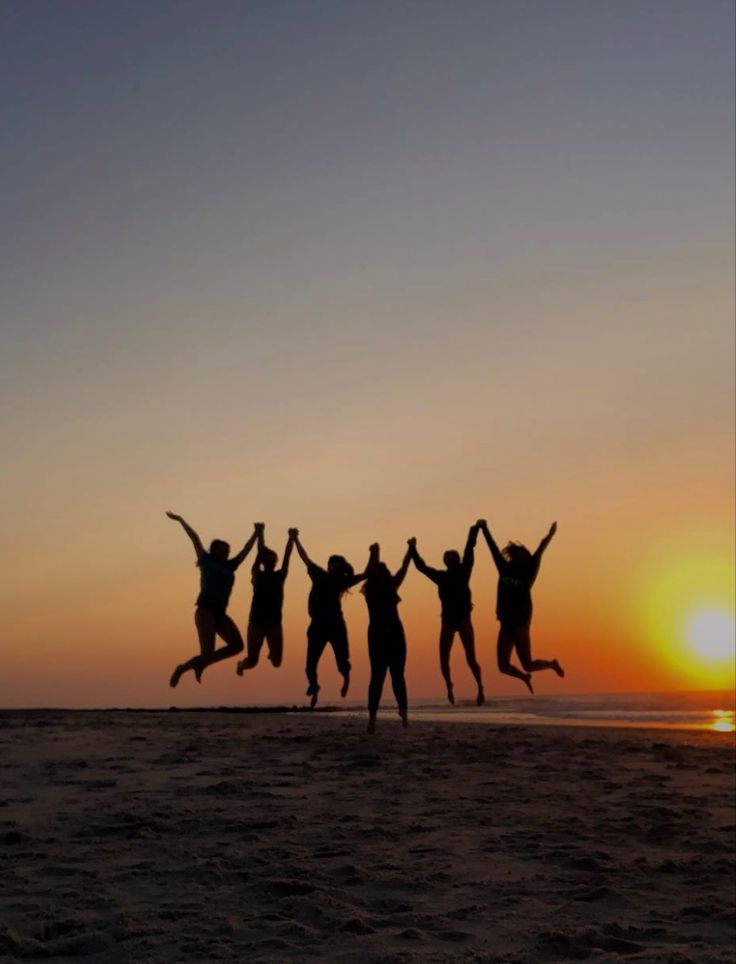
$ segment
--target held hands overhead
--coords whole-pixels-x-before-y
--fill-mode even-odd
[[[487,520],[483,518],[476,520],[473,526],[478,531],[490,535]],[[299,529],[295,527],[291,527],[287,530],[289,539],[295,542],[299,540]],[[182,516],[168,509],[165,514],[169,518],[182,524],[184,521]],[[261,522],[254,522],[254,530],[256,534],[264,535],[265,530],[265,523]],[[547,542],[557,533],[557,523],[555,520],[551,525],[546,538]],[[410,551],[415,551],[417,544],[417,537],[412,537],[407,540],[407,544]],[[378,543],[373,543],[368,550],[372,552],[379,552],[380,548]]]

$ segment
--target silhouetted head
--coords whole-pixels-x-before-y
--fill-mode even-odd
[[[372,571],[366,581],[366,584],[377,585],[392,584],[393,578],[388,566],[384,562],[379,562]]]
[[[391,572],[385,563],[381,562],[371,569],[370,575],[366,579],[360,591],[365,595],[372,598],[377,595],[382,598],[386,593],[390,593],[394,598],[398,599]]]
[[[443,556],[444,563],[448,570],[458,567],[461,562],[460,554],[455,550],[447,550]]]
[[[261,562],[265,571],[269,572],[274,570],[278,560],[278,556],[276,552],[269,548],[264,548],[261,553]]]
[[[504,558],[514,565],[523,565],[531,561],[532,556],[529,550],[522,544],[514,542],[509,542],[502,551]]]
[[[229,556],[230,546],[225,540],[215,539],[210,543],[209,553],[212,557],[220,561],[226,561]]]
[[[328,560],[327,567],[328,572],[332,575],[342,575],[349,578],[354,575],[354,571],[352,567],[342,555],[331,555]]]

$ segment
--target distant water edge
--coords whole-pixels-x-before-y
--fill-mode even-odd
[[[489,700],[485,706],[479,707],[469,704],[454,707],[437,703],[423,703],[411,707],[414,718],[472,721],[499,724],[558,725],[686,729],[733,733],[736,729],[736,693],[732,691],[696,691],[698,692],[598,694],[548,697],[502,698]]]
[[[415,720],[503,725],[536,725],[626,727],[712,731],[736,737],[736,693],[732,690],[659,693],[584,694],[567,696],[490,697],[482,708],[469,701],[459,701],[453,706],[439,700],[410,701],[410,717]],[[365,715],[366,709],[363,701],[354,700],[318,707],[314,711],[303,705],[276,705],[126,708],[116,707],[81,710],[58,708],[14,710],[0,708],[0,727],[9,716],[69,713],[139,713],[167,711],[172,713],[215,712],[238,714],[299,713]],[[384,700],[379,715],[388,716],[396,713],[392,701]]]

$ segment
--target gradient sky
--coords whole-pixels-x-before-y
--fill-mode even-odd
[[[0,5],[0,264],[2,504],[0,604],[5,615],[0,706],[183,705],[303,700],[307,579],[297,559],[287,585],[285,664],[277,673],[267,662],[241,682],[228,662],[209,670],[200,689],[189,676],[173,694],[166,683],[173,666],[197,651],[192,616],[198,576],[189,542],[163,510],[180,511],[207,540],[222,536],[239,548],[257,518],[280,553],[287,525],[299,525],[306,549],[320,563],[336,550],[360,567],[374,538],[394,566],[411,534],[430,563],[463,541],[469,522],[486,515],[496,537],[536,544],[554,518],[560,523],[535,590],[534,649],[567,665],[567,679],[539,676],[538,693],[733,686],[733,663],[702,661],[688,643],[686,625],[692,614],[734,608],[734,7],[731,0],[469,0],[405,2],[142,2],[5,0]],[[403,588],[410,698],[442,693],[436,654],[438,606],[433,586],[411,571]],[[494,573],[482,546],[473,582],[479,654],[489,694],[519,694],[520,684],[495,673]],[[355,670],[352,696],[364,698],[367,682],[364,599],[355,591],[345,601]],[[230,612],[245,627],[251,587],[242,569]],[[325,702],[337,698],[337,673],[328,651],[321,670]],[[474,691],[457,649],[452,663],[459,697]]]

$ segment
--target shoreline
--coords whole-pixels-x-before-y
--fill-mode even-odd
[[[621,731],[701,733],[711,734],[724,745],[736,750],[736,736],[733,710],[718,711],[722,716],[709,721],[628,720],[617,718],[587,718],[568,716],[543,716],[521,711],[485,710],[468,701],[467,705],[459,704],[452,708],[421,704],[409,710],[409,727],[427,723],[476,726],[500,729],[510,728],[552,730],[559,729]],[[0,728],[14,717],[22,719],[37,717],[104,715],[208,715],[268,717],[272,716],[321,718],[331,716],[361,720],[367,719],[367,707],[359,705],[343,706],[331,704],[315,707],[281,704],[277,705],[170,707],[154,707],[70,708],[59,707],[0,709]],[[394,706],[379,708],[378,721],[386,724],[397,715]]]

